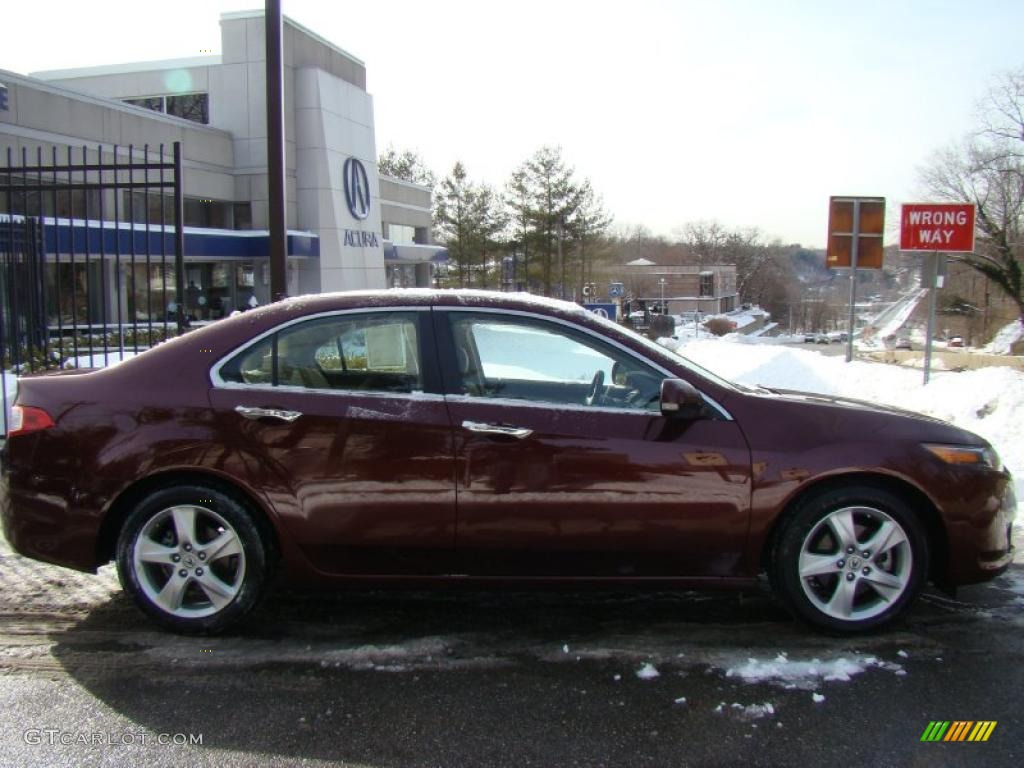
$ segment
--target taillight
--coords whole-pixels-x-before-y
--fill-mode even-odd
[[[43,409],[38,407],[14,405],[12,409],[8,432],[8,438],[54,427],[55,423],[49,414]]]

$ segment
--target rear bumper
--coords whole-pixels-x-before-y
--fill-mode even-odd
[[[41,561],[88,572],[95,572],[97,566],[95,548],[97,533],[96,518],[72,514],[65,496],[42,490],[26,491],[17,484],[12,484],[10,470],[5,466],[0,473],[0,516],[4,536],[13,549],[20,554]]]

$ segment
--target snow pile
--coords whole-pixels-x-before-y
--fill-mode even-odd
[[[736,343],[745,344],[768,345],[778,345],[799,343],[803,343],[805,339],[805,334],[782,334],[774,336],[763,335],[771,328],[766,328],[761,331],[755,332],[751,334],[730,333],[720,337],[723,340]]]
[[[1024,442],[1020,438],[1020,425],[1024,423],[1024,374],[1008,367],[988,367],[960,373],[937,372],[927,386],[923,386],[921,372],[867,361],[845,362],[842,357],[829,357],[810,350],[772,346],[732,344],[721,340],[697,340],[684,345],[667,338],[661,342],[690,360],[726,378],[746,385],[795,390],[847,397],[903,408],[939,418],[976,433],[986,439],[996,448],[1006,465],[1018,480],[1024,477]]]
[[[660,676],[659,671],[651,663],[645,663],[640,669],[636,671],[636,677],[643,680],[649,680],[654,679]]]
[[[748,683],[770,683],[789,689],[814,690],[822,682],[848,682],[855,676],[861,674],[871,667],[898,673],[904,671],[900,665],[881,660],[874,656],[861,656],[855,653],[852,658],[840,657],[830,660],[814,658],[807,660],[790,660],[786,653],[780,653],[772,660],[760,660],[752,657],[737,665],[726,667],[725,677],[736,678]]]
[[[1011,346],[1018,341],[1024,338],[1024,326],[1019,320],[1015,320],[1002,328],[996,335],[990,343],[983,348],[984,352],[992,354],[1003,355],[1010,354]]]
[[[744,705],[738,702],[727,705],[726,702],[722,702],[712,710],[718,714],[722,714],[727,709],[745,719],[752,720],[775,714],[774,704],[770,703]]]

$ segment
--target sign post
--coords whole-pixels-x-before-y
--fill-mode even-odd
[[[852,361],[855,324],[855,311],[858,267],[881,269],[883,260],[882,239],[884,232],[885,197],[852,197],[834,196],[830,198],[829,219],[829,232],[826,265],[830,268],[850,268],[849,324],[846,357],[847,362]]]
[[[901,213],[900,246],[901,251],[913,251],[930,253],[926,271],[929,293],[929,309],[925,353],[923,382],[926,386],[929,382],[936,313],[937,291],[940,286],[940,261],[944,265],[945,253],[970,253],[974,251],[976,208],[971,203],[909,203],[903,205]]]

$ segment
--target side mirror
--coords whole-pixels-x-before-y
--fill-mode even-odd
[[[687,418],[694,418],[700,413],[704,403],[703,398],[697,389],[684,380],[675,378],[668,378],[663,380],[661,384],[660,397],[661,411],[663,416],[681,416]]]

